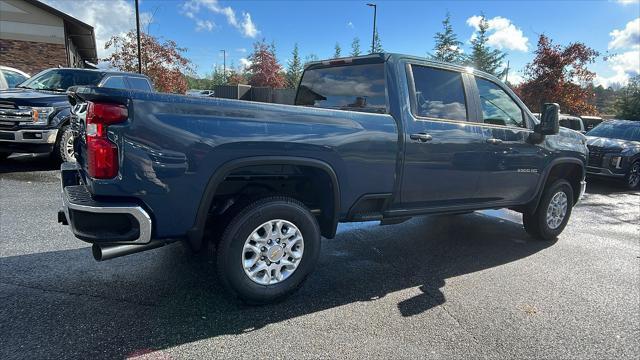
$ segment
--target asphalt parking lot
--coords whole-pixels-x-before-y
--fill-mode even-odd
[[[420,217],[399,225],[382,226],[372,223],[341,225],[337,239],[324,240],[319,266],[297,294],[278,304],[260,307],[243,306],[227,297],[218,282],[210,260],[190,257],[178,244],[101,263],[93,261],[88,245],[74,238],[67,228],[56,223],[56,212],[59,206],[59,174],[46,158],[21,155],[0,163],[0,358],[116,358],[133,357],[166,359],[183,358],[393,358],[638,358],[640,349],[640,194],[600,181],[590,181],[586,197],[575,209],[567,229],[556,243],[537,242],[523,231],[519,214],[500,210],[450,217]]]

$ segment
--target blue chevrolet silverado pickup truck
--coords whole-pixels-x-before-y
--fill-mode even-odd
[[[428,61],[422,58],[387,53],[310,63],[304,70],[294,106],[86,87],[70,90],[77,163],[61,165],[63,208],[58,214],[60,223],[69,224],[75,236],[91,244],[96,261],[152,249],[180,239],[195,252],[214,246],[220,278],[230,293],[250,303],[269,303],[293,291],[313,269],[320,255],[320,237],[334,238],[338,222],[380,220],[383,224],[398,223],[417,215],[465,213],[481,209],[510,208],[523,213],[524,229],[538,239],[553,240],[563,231],[574,205],[585,190],[586,137],[571,130],[558,128],[558,105],[547,103],[539,122],[511,90],[494,77],[472,69]]]

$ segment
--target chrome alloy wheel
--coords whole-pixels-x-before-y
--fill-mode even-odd
[[[547,209],[546,217],[546,221],[549,228],[553,230],[558,228],[561,224],[566,216],[568,205],[568,201],[566,193],[561,190],[553,195]]]
[[[72,134],[68,136],[64,145],[64,150],[66,154],[67,158],[66,160],[73,160],[75,159],[74,148],[74,137]]]
[[[245,242],[242,253],[242,263],[245,273],[252,281],[261,285],[271,285],[279,283],[285,280],[293,274],[299,265],[304,251],[304,241],[300,230],[291,222],[280,219],[275,219],[266,222],[254,229]]]
[[[628,178],[628,183],[629,187],[633,188],[637,187],[640,182],[640,161],[637,161],[632,164],[631,170],[630,168]]]

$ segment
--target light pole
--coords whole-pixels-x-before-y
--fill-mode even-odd
[[[141,50],[140,31],[139,10],[139,1],[135,0],[136,21],[137,31],[137,42],[138,62],[138,73],[142,73],[141,70]]]
[[[372,41],[371,49],[371,53],[375,52],[374,51],[375,45],[376,25],[377,9],[377,5],[372,3],[367,3],[366,5],[374,8],[373,28]]]
[[[226,85],[226,50],[222,49],[221,52],[223,52],[223,77]]]

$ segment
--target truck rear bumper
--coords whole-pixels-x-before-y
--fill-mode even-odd
[[[61,168],[62,212],[59,216],[60,223],[68,223],[72,231],[77,238],[91,243],[103,245],[110,244],[123,244],[138,245],[147,244],[151,241],[152,221],[148,213],[140,206],[134,203],[95,201],[86,186],[80,183],[78,163],[62,163]]]

